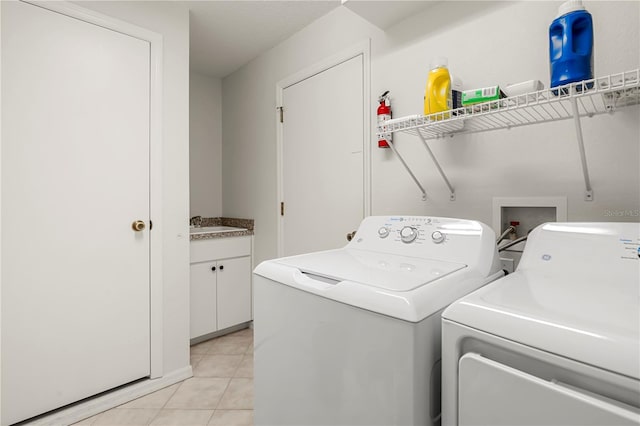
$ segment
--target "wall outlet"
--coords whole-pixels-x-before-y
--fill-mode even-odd
[[[500,258],[501,264],[501,268],[509,273],[513,273],[515,269],[514,260],[515,259],[507,258]]]

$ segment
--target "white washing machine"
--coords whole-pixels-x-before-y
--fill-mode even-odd
[[[440,422],[440,370],[441,312],[451,302],[503,275],[496,250],[494,231],[479,222],[449,218],[393,216],[389,217],[368,217],[361,224],[353,240],[345,248],[265,261],[254,270],[254,416],[256,425],[429,425]]]
[[[640,425],[640,223],[549,223],[536,228],[529,236],[521,262],[515,272],[453,303],[443,312],[443,425],[564,425]]]

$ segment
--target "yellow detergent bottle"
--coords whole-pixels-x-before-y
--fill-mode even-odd
[[[450,74],[447,68],[447,59],[443,57],[435,57],[431,64],[426,87],[424,102],[424,114],[427,115],[450,110],[452,106],[451,89],[451,79]],[[449,118],[444,116],[436,116],[434,119]]]

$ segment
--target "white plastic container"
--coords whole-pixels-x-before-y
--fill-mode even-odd
[[[507,97],[511,97],[525,94],[545,89],[542,82],[538,80],[529,80],[522,82],[508,85],[502,89],[504,93]]]

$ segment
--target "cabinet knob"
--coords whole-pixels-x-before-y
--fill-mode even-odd
[[[221,264],[219,267],[220,270],[223,270],[224,268],[223,264],[222,266]]]
[[[212,266],[211,270],[215,272],[216,270],[216,266]]]

